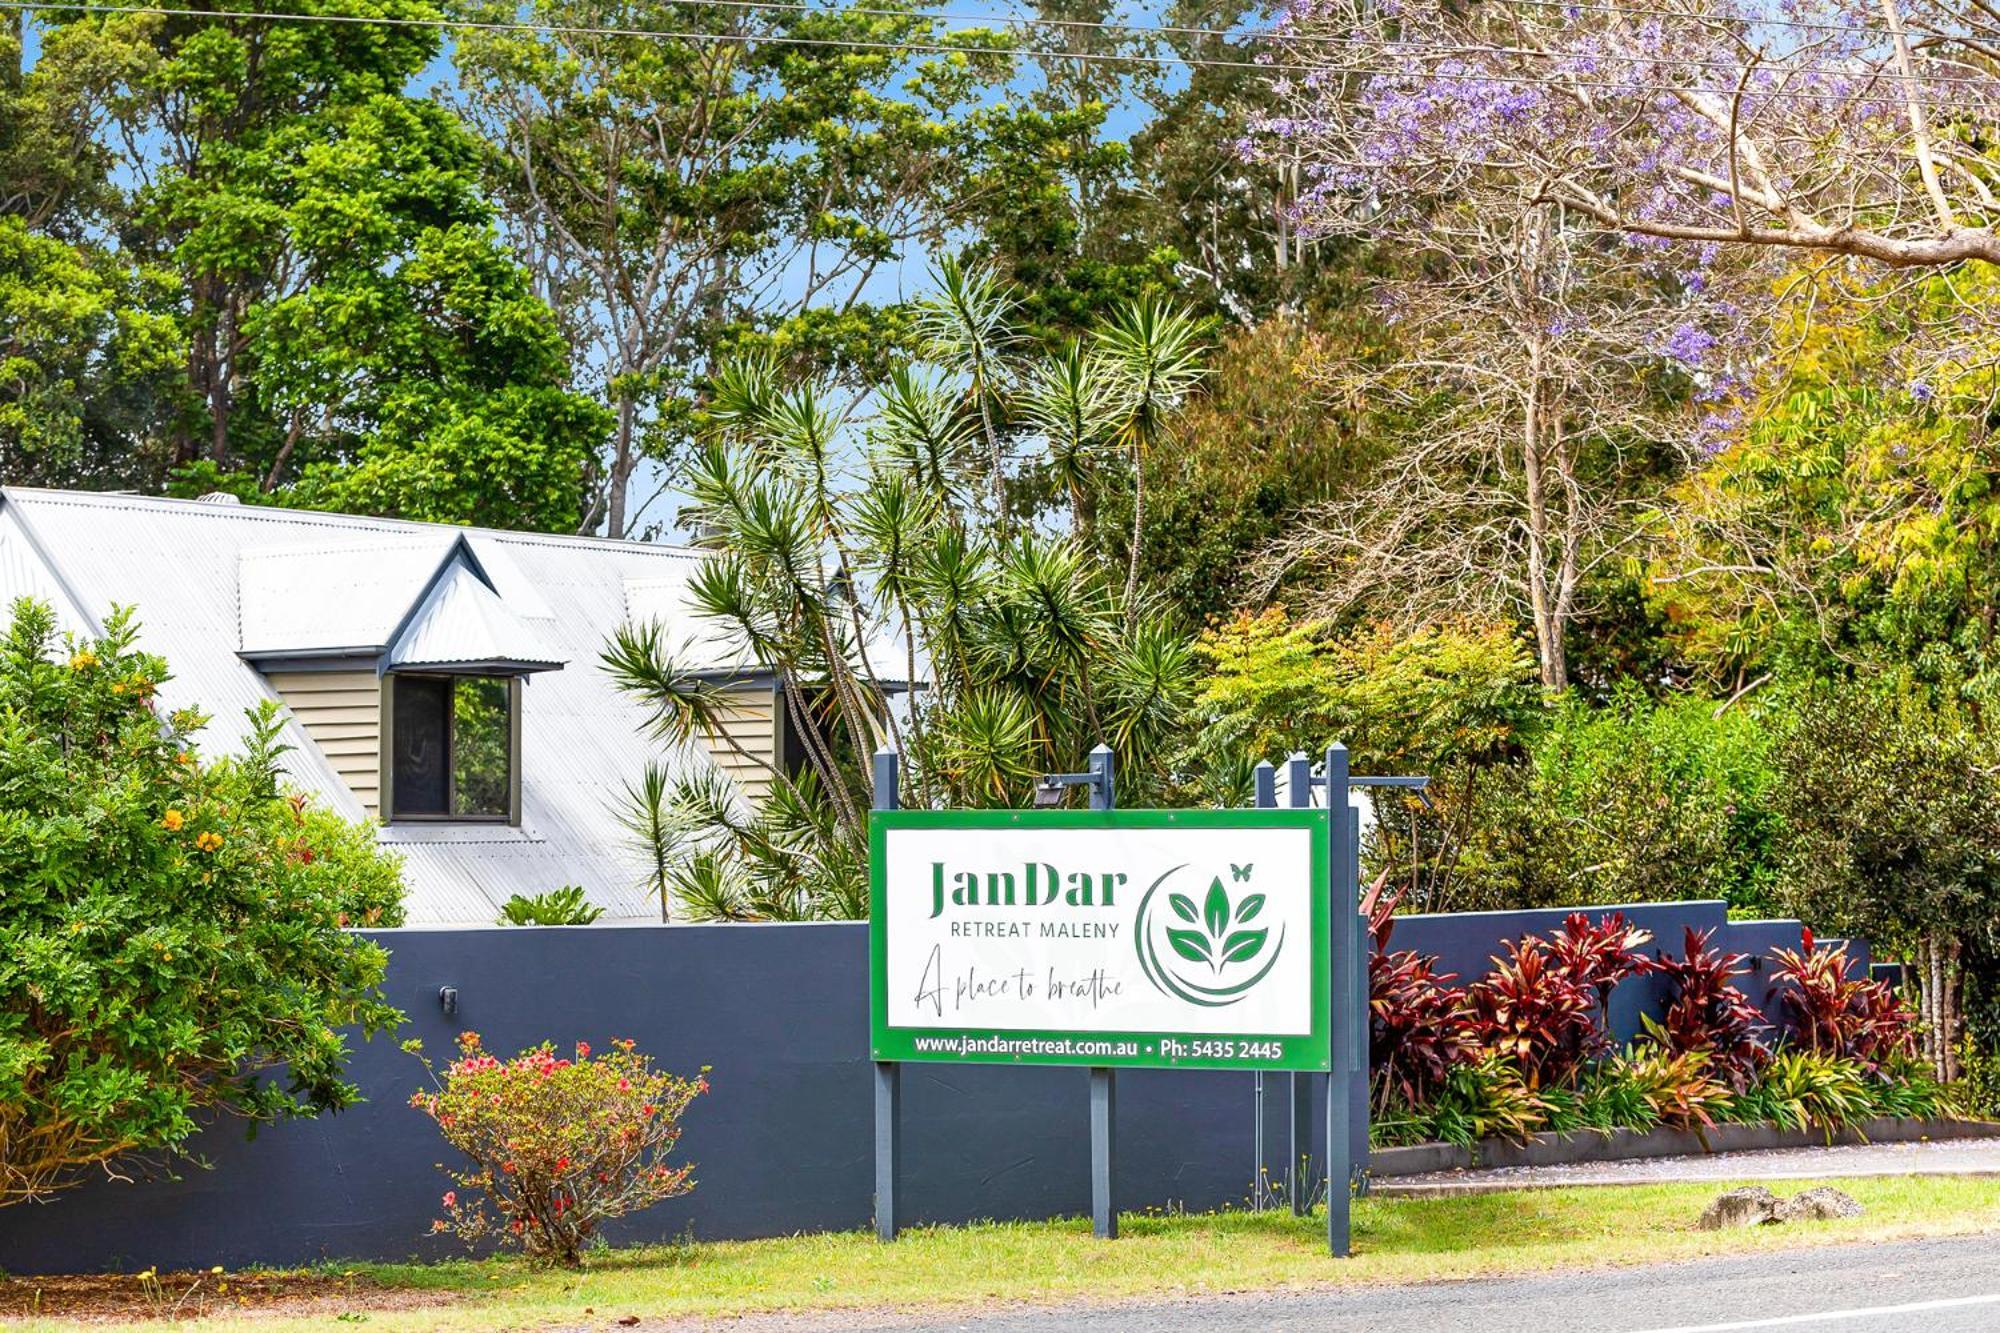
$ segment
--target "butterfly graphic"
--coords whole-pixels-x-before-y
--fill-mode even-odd
[[[1231,867],[1234,881],[1246,881],[1250,879],[1253,867],[1249,865],[1237,865],[1232,862]]]

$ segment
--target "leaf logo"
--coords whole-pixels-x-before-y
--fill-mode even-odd
[[[1282,927],[1274,940],[1268,924],[1257,923],[1268,899],[1256,891],[1234,900],[1220,875],[1214,876],[1199,905],[1188,894],[1165,888],[1167,881],[1186,867],[1180,865],[1160,876],[1142,897],[1135,921],[1134,941],[1145,976],[1161,992],[1202,1006],[1217,1007],[1237,1002],[1270,972],[1283,945]],[[1171,916],[1162,922],[1167,952],[1163,956],[1153,928],[1156,904],[1162,890]],[[1248,880],[1251,867],[1231,865],[1234,880]],[[1256,968],[1245,976],[1245,967]]]
[[[1170,929],[1165,933],[1174,951],[1189,962],[1207,963],[1218,975],[1225,964],[1252,960],[1266,946],[1269,930],[1243,928],[1258,915],[1265,903],[1264,894],[1249,894],[1233,905],[1219,876],[1213,880],[1199,915],[1189,897],[1175,892],[1168,896],[1174,914],[1195,928]]]

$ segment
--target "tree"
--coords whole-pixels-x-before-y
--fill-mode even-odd
[[[587,401],[567,395],[568,365],[556,328],[494,236],[481,181],[481,147],[448,111],[403,91],[439,50],[435,8],[393,0],[360,11],[337,5],[339,22],[284,22],[227,8],[205,15],[71,16],[50,29],[34,76],[81,105],[100,179],[70,186],[116,243],[86,241],[115,300],[93,317],[124,340],[117,350],[147,348],[146,371],[172,351],[185,358],[178,385],[120,372],[101,396],[141,393],[151,404],[130,414],[158,424],[159,449],[142,475],[150,489],[177,467],[183,488],[222,486],[244,495],[444,520],[574,528],[587,457],[606,425]],[[106,335],[73,351],[72,360],[110,361]],[[39,383],[80,383],[43,353]],[[118,444],[128,454],[150,443],[128,433]]]
[[[2000,892],[1992,851],[2000,834],[2000,788],[1991,740],[1971,727],[1962,710],[1915,693],[1894,693],[1866,683],[1813,690],[1802,695],[1776,751],[1781,775],[1775,802],[1785,828],[1785,890],[1795,913],[1830,930],[1861,934],[1878,947],[1906,950],[1915,960],[1928,1054],[1939,1079],[1956,1079],[1963,1008],[1963,966],[1969,950],[1991,954]]]
[[[1286,60],[1314,67],[1297,85],[1302,148],[1322,190],[1338,190],[1348,162],[1320,132],[1321,121],[1351,102],[1400,132],[1402,156],[1465,172],[1498,170],[1522,201],[1557,205],[1616,233],[1701,245],[1739,245],[1852,257],[1900,268],[1938,268],[1970,260],[2000,263],[2000,235],[1991,227],[1992,173],[1984,138],[2000,107],[1992,61],[2000,46],[2000,24],[1985,4],[1930,0],[1822,0],[1783,8],[1673,0],[1641,16],[1613,6],[1365,4],[1338,0],[1313,5],[1292,22]]]
[[[323,812],[280,787],[281,725],[273,705],[256,713],[244,756],[205,762],[192,747],[202,717],[190,709],[160,717],[155,694],[168,675],[161,659],[136,651],[130,613],[114,616],[101,638],[74,641],[58,654],[50,610],[18,602],[0,651],[0,876],[5,886],[0,971],[0,1205],[36,1200],[77,1183],[94,1168],[121,1175],[136,1157],[177,1152],[202,1122],[224,1113],[259,1122],[352,1106],[360,1093],[342,1077],[345,1026],[371,1034],[401,1018],[378,995],[387,953],[343,926],[399,924],[401,891],[396,863],[377,849],[371,831]]]
[[[1555,690],[1569,686],[1568,639],[1602,573],[1633,554],[1641,514],[1711,423],[1707,405],[1727,381],[1697,391],[1694,375],[1713,375],[1709,357],[1736,308],[1720,298],[1708,274],[1676,272],[1650,251],[1603,241],[1554,210],[1428,196],[1424,179],[1404,180],[1385,170],[1365,195],[1374,205],[1360,215],[1323,196],[1305,221],[1327,229],[1357,228],[1420,257],[1410,273],[1383,284],[1392,323],[1387,355],[1334,368],[1337,393],[1393,403],[1415,424],[1360,488],[1308,510],[1262,558],[1267,581],[1316,575],[1308,604],[1319,615],[1372,614],[1419,622],[1446,610],[1477,617],[1516,616],[1533,630],[1542,683]],[[1382,126],[1366,121],[1352,127],[1354,153],[1378,154]]]
[[[548,31],[466,31],[455,49],[464,112],[497,149],[498,185],[511,232],[615,420],[585,526],[623,537],[632,527],[631,478],[643,457],[670,462],[685,445],[693,403],[717,363],[767,337],[802,359],[801,369],[879,369],[895,327],[866,304],[871,278],[909,239],[940,234],[971,142],[984,125],[967,101],[983,86],[1003,81],[1012,64],[994,35],[951,31],[952,56],[899,56],[893,44],[938,44],[946,34],[937,20],[914,9],[757,11],[667,0],[541,0],[528,15]],[[467,17],[519,20],[516,9],[472,6]]]
[[[1296,512],[1325,501],[1366,479],[1388,427],[1375,435],[1374,404],[1342,400],[1326,390],[1327,367],[1356,352],[1356,329],[1279,315],[1250,327],[1223,331],[1202,390],[1183,406],[1173,447],[1156,453],[1147,480],[1147,521],[1141,548],[1141,583],[1158,591],[1191,625],[1202,625],[1262,599],[1270,590],[1252,580],[1257,555],[1280,537]],[[1127,521],[1128,496],[1115,491],[1102,495],[1107,531]],[[1082,539],[1106,544],[1079,520]]]
[[[772,770],[773,794],[763,811],[748,811],[728,785],[704,776],[675,786],[656,773],[635,787],[630,826],[653,842],[662,880],[691,912],[720,918],[850,916],[866,911],[865,814],[869,755],[885,735],[902,752],[905,802],[917,807],[1026,806],[1040,773],[1077,770],[1099,741],[1118,749],[1122,792],[1139,804],[1167,790],[1194,671],[1186,636],[1163,614],[1124,601],[1115,565],[1071,539],[1012,524],[993,505],[979,503],[990,464],[976,395],[940,368],[919,367],[889,379],[859,430],[868,450],[859,470],[843,463],[844,414],[826,383],[788,383],[769,362],[750,362],[720,375],[710,415],[716,428],[693,469],[694,518],[711,553],[690,583],[698,614],[716,625],[733,651],[774,677],[806,758],[801,771]],[[652,710],[658,735],[678,741],[709,730],[724,696],[679,666],[658,627],[626,626],[606,651],[607,670]],[[1015,396],[1064,373],[1031,357],[988,379],[995,421],[1027,420]],[[1121,393],[1090,397],[1073,435],[1109,441],[1131,408]],[[1008,461],[1038,467],[1039,439],[1009,437]],[[1021,346],[1003,325],[975,312],[970,324],[989,331],[993,347]],[[891,681],[923,681],[905,706],[886,706]]]
[[[134,484],[158,472],[147,466],[143,421],[130,421],[122,407],[136,397],[144,399],[172,384],[183,345],[171,313],[143,278],[130,272],[112,250],[89,242],[70,242],[32,229],[20,218],[0,214],[0,477],[10,484],[57,486]]]
[[[1346,631],[1322,621],[1296,621],[1274,608],[1256,615],[1243,614],[1202,634],[1195,645],[1205,678],[1193,706],[1200,724],[1181,766],[1204,779],[1208,797],[1235,804],[1245,794],[1234,790],[1248,762],[1299,752],[1318,754],[1335,741],[1348,745],[1358,767],[1368,771],[1427,774],[1433,779],[1423,807],[1394,792],[1377,801],[1378,825],[1371,856],[1408,874],[1407,900],[1434,911],[1456,907],[1469,853],[1475,855],[1485,788],[1515,770],[1546,721],[1546,705],[1533,680],[1533,663],[1510,626],[1452,623],[1405,629],[1383,622]]]
[[[125,16],[87,34],[62,26],[42,34],[42,54],[32,69],[22,70],[22,14],[0,20],[0,478],[15,485],[154,486],[162,469],[162,435],[183,346],[161,275],[138,268],[104,236],[119,223],[112,154],[102,141],[117,85],[143,57],[146,20]]]

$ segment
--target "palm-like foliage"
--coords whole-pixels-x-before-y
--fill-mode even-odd
[[[1115,435],[1129,452],[1134,484],[1133,522],[1125,596],[1128,608],[1136,606],[1140,552],[1144,522],[1144,467],[1147,457],[1170,435],[1174,413],[1206,374],[1200,321],[1149,296],[1122,310],[1097,337],[1098,352],[1111,367],[1120,392]]]
[[[1004,453],[998,421],[1000,399],[1009,374],[1008,352],[1018,339],[1008,321],[1018,302],[990,268],[965,265],[952,257],[939,262],[932,274],[938,293],[917,306],[917,331],[933,358],[966,378],[968,396],[976,409],[988,450],[987,468],[997,519],[1003,526],[1006,503]]]
[[[1172,412],[1200,378],[1196,324],[1156,303],[1138,304],[1089,346],[1026,359],[1007,320],[1014,298],[986,272],[946,263],[938,274],[940,294],[919,311],[919,330],[940,365],[900,368],[876,388],[862,452],[848,448],[844,412],[825,385],[782,383],[766,361],[725,368],[716,381],[711,434],[690,471],[691,515],[710,554],[690,582],[691,600],[746,666],[777,679],[806,763],[798,772],[774,772],[764,808],[752,811],[726,780],[710,773],[672,783],[654,772],[629,795],[630,822],[661,887],[691,915],[713,919],[849,917],[866,913],[865,818],[868,756],[886,733],[904,754],[904,800],[930,807],[1027,805],[1039,773],[1077,768],[1100,740],[1119,748],[1122,794],[1140,803],[1165,791],[1192,689],[1193,661],[1185,632],[1139,605],[1137,589],[1071,536],[1009,528],[1003,468],[1010,447],[1068,498],[1072,527],[1083,527],[1108,449],[1130,448],[1135,459],[1170,434]],[[629,626],[606,653],[606,667],[651,710],[655,734],[674,743],[713,736],[721,695],[668,662],[659,633]],[[923,684],[891,709],[884,682],[900,679]]]
[[[1072,342],[1029,372],[1020,407],[1021,422],[1042,437],[1049,483],[1068,497],[1072,521],[1081,534],[1089,528],[1093,515],[1090,507],[1100,455],[1115,444],[1122,397],[1120,382],[1103,356],[1091,354],[1080,343]]]

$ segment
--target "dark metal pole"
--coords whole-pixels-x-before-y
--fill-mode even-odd
[[[1092,1209],[1094,1235],[1101,1240],[1117,1238],[1117,1211],[1115,1197],[1115,1108],[1116,1094],[1114,1069],[1094,1066],[1089,1070]],[[1093,777],[1090,787],[1089,806],[1095,812],[1115,809],[1115,758],[1110,746],[1100,743],[1089,752],[1088,768]]]
[[[1302,1217],[1308,1212],[1315,1177],[1312,1170],[1314,1130],[1311,1111],[1313,1076],[1303,1072],[1288,1073],[1290,1100],[1290,1137],[1286,1179],[1286,1187],[1293,1214]],[[1311,808],[1313,784],[1310,759],[1301,752],[1287,758],[1287,804],[1293,808]]]
[[[1253,1074],[1254,1117],[1253,1122],[1253,1211],[1263,1211],[1268,1189],[1268,1167],[1265,1136],[1266,1081],[1264,1072],[1260,1070]],[[1275,766],[1267,760],[1258,762],[1253,771],[1253,803],[1256,808],[1267,809],[1277,807]]]
[[[1357,1192],[1365,1194],[1368,1188],[1370,1089],[1371,1066],[1369,1056],[1370,987],[1369,974],[1372,944],[1367,918],[1357,907],[1353,915],[1355,969],[1349,996],[1351,1005],[1350,1038],[1355,1046],[1347,1083],[1350,1111],[1350,1160]],[[1361,838],[1361,818],[1359,809],[1350,808],[1350,847],[1356,860],[1354,886],[1358,906],[1360,889],[1359,861]]]
[[[1330,1254],[1344,1258],[1351,1250],[1352,1104],[1350,1093],[1355,1060],[1354,1017],[1351,1011],[1358,940],[1354,920],[1358,903],[1358,863],[1354,822],[1349,816],[1349,755],[1345,745],[1335,744],[1327,750],[1323,767],[1330,831],[1330,875],[1333,891],[1331,944],[1334,1012],[1332,1066],[1327,1099],[1327,1232]]]
[[[878,1241],[893,1241],[898,1234],[901,1169],[900,1116],[900,1064],[892,1061],[874,1062],[875,1178],[875,1219]],[[887,811],[899,808],[899,754],[886,747],[874,753],[872,767],[874,809]]]

